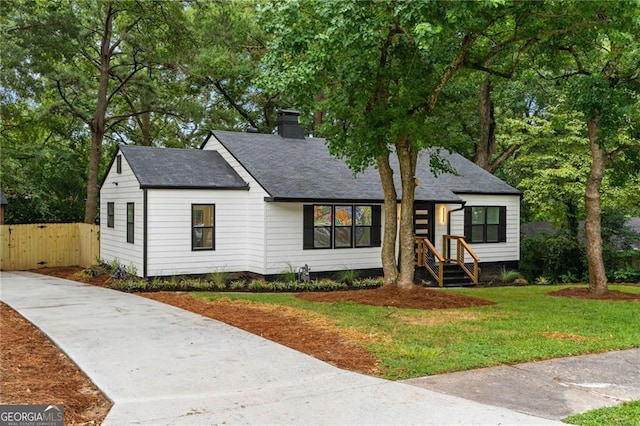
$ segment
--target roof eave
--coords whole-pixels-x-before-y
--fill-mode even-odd
[[[207,190],[240,190],[247,191],[250,189],[248,185],[240,186],[220,186],[190,185],[169,185],[147,184],[141,184],[140,187],[142,189],[166,189],[179,190],[184,189]]]

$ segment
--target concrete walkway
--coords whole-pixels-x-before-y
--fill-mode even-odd
[[[27,272],[5,272],[0,275],[0,299],[15,309],[49,336],[95,383],[115,404],[105,421],[105,425],[145,424],[154,425],[197,424],[402,424],[443,425],[550,425],[558,422],[435,392],[418,386],[384,380],[342,370],[303,354],[214,320],[134,295]],[[499,392],[528,396],[516,388],[502,388]]]
[[[477,402],[499,406],[529,414],[550,419],[561,420],[571,415],[607,406],[617,405],[625,401],[640,400],[640,348],[629,350],[565,358],[507,366],[496,367],[411,379],[404,382],[427,389],[473,400]]]

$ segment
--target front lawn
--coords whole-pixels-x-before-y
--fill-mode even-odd
[[[607,407],[594,410],[585,413],[572,416],[563,421],[566,423],[583,426],[636,426],[640,425],[640,401],[630,401],[614,407]]]
[[[195,296],[213,300],[225,298],[296,307],[321,315],[342,327],[355,329],[375,337],[364,346],[382,361],[382,376],[391,379],[402,379],[461,370],[636,347],[640,344],[640,302],[573,299],[550,296],[546,294],[567,286],[527,286],[460,289],[443,289],[438,291],[481,297],[497,303],[491,306],[427,311],[423,310],[368,306],[351,302],[323,303],[303,301],[291,294],[199,293]],[[640,294],[640,287],[611,285],[610,289]]]

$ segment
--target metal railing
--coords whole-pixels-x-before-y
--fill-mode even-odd
[[[478,284],[479,280],[479,269],[478,265],[479,259],[478,257],[468,244],[463,236],[447,235],[443,235],[443,252],[445,255],[445,261],[457,263],[474,284]],[[451,240],[456,240],[456,256],[454,259],[450,257]]]
[[[436,249],[428,239],[423,237],[415,237],[417,247],[416,254],[417,252],[416,266],[424,266],[431,275],[436,281],[441,288],[443,286],[444,278],[444,267],[445,259]]]

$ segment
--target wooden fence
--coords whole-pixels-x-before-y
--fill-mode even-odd
[[[85,267],[96,263],[99,256],[99,226],[81,223],[74,223],[70,224],[38,224],[0,225],[0,237],[2,241],[0,257],[0,270],[25,270],[46,267],[79,266]]]

